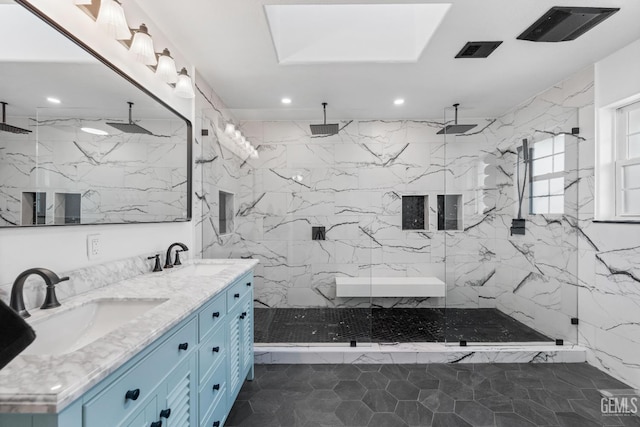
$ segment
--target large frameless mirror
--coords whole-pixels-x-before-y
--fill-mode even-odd
[[[58,225],[188,221],[191,217],[191,125],[189,121],[136,84],[103,59],[91,54],[67,35],[14,1],[0,1],[0,40],[4,41],[0,54],[0,99],[2,110],[0,129],[0,227]]]

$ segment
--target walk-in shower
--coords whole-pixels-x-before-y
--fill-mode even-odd
[[[202,158],[224,159],[225,166],[214,168],[203,162],[203,195],[206,199],[202,237],[205,257],[252,257],[261,260],[255,272],[255,344],[273,346],[309,345],[368,346],[373,344],[435,342],[453,346],[480,344],[511,344],[576,342],[577,332],[573,319],[577,317],[577,236],[572,226],[577,216],[577,197],[572,183],[577,179],[578,140],[567,132],[577,126],[577,109],[563,108],[510,127],[492,119],[472,118],[479,131],[467,134],[440,132],[444,123],[455,122],[455,107],[445,109],[442,121],[364,121],[340,122],[341,131],[336,138],[314,138],[301,122],[244,122],[239,125],[260,151],[259,159],[237,159],[216,142],[216,121],[206,121],[210,136],[203,137],[205,147],[212,147]],[[443,294],[405,294],[377,296],[374,284],[386,281],[404,291],[414,278],[442,283]],[[218,194],[223,191],[234,196],[233,227],[218,228]],[[360,296],[340,294],[335,283],[344,277],[371,288]],[[526,234],[510,234],[512,218],[526,218]]]

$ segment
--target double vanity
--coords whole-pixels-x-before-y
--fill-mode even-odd
[[[169,270],[138,276],[62,301],[62,306],[48,310],[32,310],[29,322],[36,332],[37,338],[23,353],[0,371],[0,426],[21,427],[180,426],[221,427],[244,381],[253,377],[253,271],[257,260],[197,260]]]

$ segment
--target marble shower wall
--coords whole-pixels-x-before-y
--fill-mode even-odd
[[[210,215],[206,216],[205,256],[222,257],[255,257],[261,260],[256,272],[256,306],[284,307],[367,306],[371,303],[364,299],[339,299],[335,297],[335,276],[436,276],[449,282],[448,305],[477,307],[483,285],[491,288],[493,250],[491,240],[496,191],[486,171],[494,161],[491,144],[482,133],[445,144],[442,136],[435,136],[442,124],[426,121],[354,121],[340,123],[341,131],[337,136],[311,137],[308,122],[244,122],[241,126],[242,131],[259,150],[260,158],[245,164],[232,157],[205,167],[205,188],[209,188]],[[445,182],[449,192],[462,195],[464,203],[464,231],[437,231],[436,196],[443,193]],[[401,195],[428,195],[429,210],[428,229],[424,231],[403,231],[401,227]],[[235,194],[235,227],[232,233],[221,235],[217,230],[215,194],[219,189]],[[373,302],[381,306],[445,306],[443,298],[383,298]],[[312,240],[312,226],[325,226],[327,240]],[[445,266],[445,244],[458,253]],[[210,159],[225,155],[213,142]],[[490,122],[481,119],[481,128]]]
[[[194,125],[193,206],[193,215],[196,247],[200,252],[195,256],[205,258],[216,258],[241,257],[235,254],[233,249],[241,236],[237,233],[220,233],[219,197],[221,191],[233,194],[235,201],[243,188],[247,191],[242,185],[249,182],[253,172],[249,164],[224,147],[224,140],[219,134],[227,122],[232,122],[233,118],[228,112],[224,104],[217,95],[200,76],[196,74],[196,121]]]
[[[637,224],[611,224],[594,222],[595,145],[594,68],[589,67],[528,101],[500,118],[487,131],[493,134],[498,144],[497,186],[500,190],[496,216],[497,308],[550,336],[575,342],[588,348],[588,362],[640,389],[640,364],[637,356],[640,352],[640,272],[637,266],[640,255],[640,235]],[[527,236],[509,236],[510,221],[516,210],[514,179],[515,150],[522,138],[529,137],[543,127],[554,132],[568,132],[572,126],[580,126],[580,137],[566,136],[565,174],[565,213],[561,215],[527,215]],[[579,318],[579,325],[570,325],[571,317]]]
[[[96,223],[172,221],[186,216],[186,170],[184,160],[186,156],[186,126],[183,120],[141,120],[136,123],[152,131],[153,135],[127,134],[116,132],[106,136],[91,135],[80,130],[81,126],[108,127],[103,123],[110,120],[97,120],[51,117],[37,121],[30,119],[12,119],[12,124],[34,130],[32,134],[22,135],[4,133],[0,134],[0,225],[20,225],[24,192],[46,192],[46,224],[57,224],[61,219],[57,213],[60,196],[67,193],[80,195],[80,221],[84,224]]]
[[[496,122],[486,130],[496,142],[497,169],[496,182],[499,189],[495,223],[496,243],[496,290],[494,297],[498,309],[554,339],[559,338],[575,343],[577,339],[577,326],[571,324],[571,318],[577,317],[578,297],[578,236],[577,225],[579,201],[579,152],[585,149],[586,142],[593,139],[592,127],[582,123],[581,111],[593,106],[593,79],[591,70],[586,70],[558,84],[498,118]],[[510,236],[511,219],[516,217],[518,209],[516,162],[518,149],[525,137],[535,148],[535,142],[564,133],[565,146],[564,179],[564,214],[528,214],[528,186],[522,208],[523,216],[526,220],[526,234]],[[572,129],[580,126],[580,135],[571,135]],[[525,172],[521,163],[521,173]]]

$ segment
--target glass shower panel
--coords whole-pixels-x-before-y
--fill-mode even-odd
[[[382,194],[359,185],[358,168],[371,154],[357,136],[343,139],[342,134],[324,137],[312,137],[307,126],[297,122],[239,122],[236,126],[259,151],[259,159],[239,158],[218,122],[205,117],[203,127],[210,132],[201,138],[203,146],[202,166],[202,223],[203,257],[254,258],[260,261],[255,271],[254,304],[256,345],[266,346],[283,345],[326,346],[370,345],[371,341],[371,274],[381,257],[382,249],[375,241],[376,221],[382,210]],[[350,153],[352,160],[341,162],[335,160],[346,157],[343,153]]]
[[[445,339],[449,345],[481,343],[517,344],[562,341],[577,342],[577,326],[571,322],[577,315],[577,241],[576,226],[578,207],[577,186],[579,137],[571,133],[577,129],[577,108],[555,108],[519,125],[505,127],[494,125],[488,119],[467,119],[460,122],[478,123],[477,127],[463,134],[445,135],[445,190],[438,204],[445,244],[445,262],[447,290]],[[453,111],[446,109],[444,121],[453,120]]]

